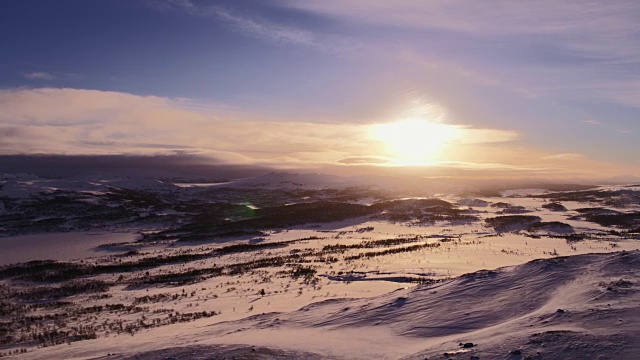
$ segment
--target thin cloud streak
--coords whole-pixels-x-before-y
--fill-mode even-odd
[[[31,73],[26,73],[23,75],[26,79],[33,80],[55,80],[57,77],[54,75],[49,73],[43,72],[29,72]]]
[[[208,17],[226,24],[230,29],[249,36],[278,44],[301,45],[325,52],[339,54],[350,52],[359,47],[353,39],[345,37],[331,36],[290,26],[286,26],[271,22],[265,19],[251,18],[231,9],[213,5],[200,5],[188,0],[170,0],[156,5],[162,9],[180,10],[194,16]]]
[[[383,29],[390,34],[417,34],[429,48],[420,50],[413,39],[405,40],[406,35],[400,36],[386,35],[387,43],[370,44],[371,49],[384,49],[383,53],[400,54],[413,53],[425,63],[440,64],[459,73],[472,74],[478,81],[510,88],[517,88],[529,93],[583,100],[604,101],[634,107],[640,107],[637,95],[640,81],[640,11],[637,1],[561,1],[545,0],[515,2],[502,0],[485,1],[457,0],[442,2],[435,1],[401,0],[391,2],[382,0],[358,0],[347,2],[336,0],[313,2],[298,0],[290,0],[283,3],[290,7]]]

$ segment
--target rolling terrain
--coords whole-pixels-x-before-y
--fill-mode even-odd
[[[15,249],[0,258],[0,355],[30,358],[149,358],[217,356],[259,358],[496,358],[519,359],[578,358],[587,351],[597,358],[637,358],[637,346],[640,188],[636,186],[548,185],[546,189],[461,189],[444,193],[390,190],[388,178],[376,184],[356,178],[277,173],[222,183],[191,183],[141,178],[87,179],[47,179],[29,175],[4,175],[0,190],[0,242]]]

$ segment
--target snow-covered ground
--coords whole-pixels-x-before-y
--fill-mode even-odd
[[[355,299],[348,297],[319,301],[293,311],[261,313],[235,321],[224,321],[205,319],[169,327],[141,331],[132,336],[114,336],[32,351],[28,356],[33,359],[70,358],[187,358],[219,358],[241,354],[244,347],[247,358],[268,358],[276,355],[289,358],[309,358],[311,352],[319,358],[380,359],[406,358],[411,359],[437,358],[466,359],[475,356],[481,359],[637,359],[640,355],[639,328],[640,314],[640,251],[606,254],[590,254],[533,261],[519,266],[472,273],[444,282],[397,290],[379,296]],[[274,298],[256,296],[255,302],[275,302]]]
[[[528,359],[639,358],[640,246],[638,231],[639,187],[611,186],[585,191],[513,190],[494,196],[445,193],[436,198],[349,188],[354,180],[313,175],[271,174],[216,186],[176,186],[149,179],[48,180],[24,175],[4,178],[0,200],[4,210],[0,217],[6,233],[23,232],[28,235],[0,237],[0,264],[37,260],[59,261],[0,267],[0,355],[32,359],[113,358],[375,358]],[[100,231],[76,231],[89,224]]]

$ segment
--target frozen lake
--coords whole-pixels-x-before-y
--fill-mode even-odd
[[[102,244],[118,242],[130,242],[135,240],[138,235],[131,233],[106,233],[84,232],[69,232],[67,233],[54,233],[26,235],[0,238],[0,265],[4,265],[35,260],[55,260],[62,261],[104,255],[95,248]]]

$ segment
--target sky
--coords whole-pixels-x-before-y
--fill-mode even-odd
[[[481,176],[585,178],[640,175],[640,3],[636,1],[515,1],[330,0],[316,1],[290,0],[105,0],[3,0],[0,7],[0,155],[153,155],[200,156],[222,164],[288,169],[319,169],[342,174],[408,167],[425,174],[477,174]]]

